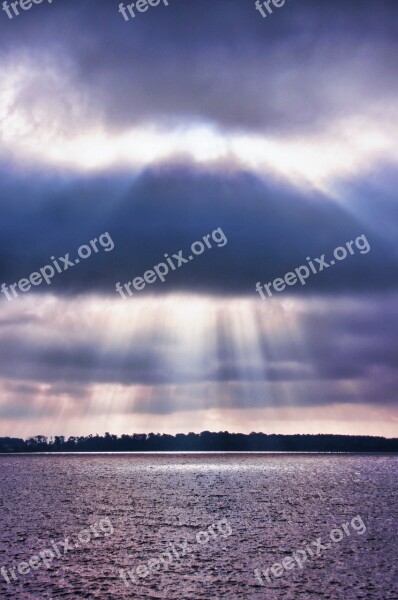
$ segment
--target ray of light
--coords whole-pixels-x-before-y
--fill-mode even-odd
[[[281,399],[283,404],[293,404],[291,385],[284,387],[274,382],[291,371],[294,379],[301,379],[300,368],[306,369],[303,334],[299,327],[300,302],[274,300],[262,305],[258,299],[236,299],[210,298],[174,294],[161,297],[150,296],[129,301],[91,296],[77,299],[73,303],[50,296],[27,296],[18,304],[19,310],[3,302],[5,310],[14,321],[23,313],[30,318],[16,330],[21,342],[33,348],[40,341],[38,348],[44,345],[55,359],[51,368],[51,381],[46,381],[40,362],[33,360],[25,374],[27,380],[35,381],[37,400],[47,406],[46,398],[54,398],[54,418],[66,417],[75,411],[75,389],[70,389],[72,381],[86,396],[80,409],[86,414],[130,412],[171,412],[199,407],[229,406],[231,393],[238,405],[276,406]],[[222,329],[228,333],[219,347]],[[64,386],[66,391],[59,393],[59,386]],[[84,363],[80,364],[79,356],[84,356]],[[277,372],[280,365],[282,376]],[[93,389],[103,390],[96,394]]]

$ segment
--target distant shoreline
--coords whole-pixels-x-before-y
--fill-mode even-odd
[[[256,433],[244,434],[237,433],[204,431],[198,434],[194,433],[170,435],[166,434],[136,434],[117,436],[106,432],[104,436],[94,435],[67,438],[63,436],[47,437],[40,435],[25,440],[17,438],[0,437],[0,454],[22,454],[111,453],[140,453],[144,454],[153,453],[188,453],[192,454],[209,453],[306,453],[344,454],[348,453],[389,454],[398,452],[398,438],[393,438],[320,434],[318,435],[287,435]]]
[[[367,452],[359,451],[346,451],[342,452],[336,451],[223,451],[218,451],[98,451],[86,452],[82,451],[40,452],[0,452],[0,457],[5,456],[101,456],[105,455],[124,456],[135,456],[139,455],[143,456],[164,455],[189,455],[193,456],[208,455],[255,455],[278,456],[313,456],[320,455],[329,457],[334,456],[338,457],[355,455],[370,456],[396,456],[398,451],[392,451],[388,452],[382,451]]]

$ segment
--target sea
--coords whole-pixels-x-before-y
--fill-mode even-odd
[[[0,598],[22,600],[66,598],[119,599],[131,598],[177,600],[291,599],[398,600],[398,518],[397,475],[398,459],[397,455],[285,453],[164,453],[124,454],[62,454],[0,455]]]

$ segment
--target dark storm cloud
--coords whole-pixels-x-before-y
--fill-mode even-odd
[[[345,402],[392,405],[396,398],[398,358],[395,341],[398,333],[396,306],[398,255],[396,248],[397,178],[393,170],[362,158],[367,174],[345,184],[339,176],[339,200],[274,179],[216,167],[207,171],[175,162],[137,174],[75,176],[49,166],[32,173],[18,144],[18,133],[36,141],[35,132],[54,133],[56,143],[102,128],[107,132],[156,123],[170,126],[210,120],[225,133],[233,129],[275,135],[278,141],[294,139],[296,132],[304,144],[313,131],[333,130],[334,118],[359,115],[366,147],[367,110],[381,123],[397,93],[398,7],[396,0],[336,0],[330,3],[308,0],[292,0],[265,21],[254,8],[254,0],[170,0],[170,6],[152,9],[126,24],[117,10],[119,0],[57,0],[34,7],[11,21],[0,14],[0,45],[6,85],[15,95],[8,108],[10,144],[0,151],[0,283],[12,284],[49,264],[51,255],[76,257],[78,247],[108,231],[116,245],[112,252],[100,252],[35,290],[57,295],[49,312],[40,294],[36,298],[39,309],[29,313],[19,298],[10,303],[0,295],[9,318],[0,320],[0,375],[6,379],[0,416],[14,419],[58,414],[63,407],[55,401],[66,394],[77,413],[92,408],[91,388],[99,387],[99,410],[106,410],[107,385],[140,387],[127,406],[123,396],[120,411],[164,414],[197,408],[231,408],[279,406],[321,406]],[[236,332],[228,316],[218,316],[214,325],[215,351],[210,355],[197,332],[191,343],[204,362],[197,364],[189,343],[178,348],[177,299],[171,324],[150,313],[149,301],[137,320],[146,322],[129,337],[120,324],[112,330],[106,318],[95,322],[79,294],[93,294],[93,304],[106,294],[134,313],[136,298],[149,293],[188,292],[232,298],[239,295],[253,297],[255,339],[245,345]],[[371,247],[369,254],[356,254],[276,297],[289,300],[290,293],[307,297],[296,322],[275,319],[254,289],[256,282],[267,283],[305,263],[307,257],[330,256],[334,248],[365,233]],[[189,256],[191,244],[221,226],[228,245],[212,248],[182,268],[125,302],[115,292],[114,283],[131,281],[180,249]],[[339,154],[338,135],[330,144]],[[10,74],[20,75],[14,90]],[[0,128],[6,120],[0,103]],[[122,314],[127,332],[131,321]],[[163,327],[170,337],[161,339]],[[118,397],[111,409],[116,414]]]
[[[43,73],[51,58],[82,100],[80,117],[87,123],[93,116],[104,121],[108,128],[125,128],[137,123],[159,121],[209,120],[221,126],[278,132],[308,131],[333,117],[355,112],[375,101],[393,99],[397,91],[396,65],[393,57],[397,55],[398,37],[398,7],[395,0],[372,1],[338,0],[329,3],[312,0],[293,0],[264,20],[255,9],[253,0],[170,0],[170,5],[153,8],[126,23],[118,12],[118,1],[92,0],[81,2],[57,0],[50,6],[40,5],[10,21],[3,13],[0,23],[0,45],[6,58],[14,57],[16,62],[27,56]],[[40,80],[20,89],[17,102],[27,107],[49,92]],[[65,102],[65,121],[73,120],[77,107]]]
[[[362,234],[366,234],[371,249],[366,255],[360,252],[310,278],[306,286],[297,285],[285,293],[347,292],[357,290],[374,291],[396,287],[397,254],[391,245],[393,241],[382,229],[383,196],[379,195],[362,206],[362,214],[356,218],[341,205],[317,193],[301,193],[296,189],[271,180],[265,183],[248,174],[216,175],[185,169],[145,172],[135,180],[119,178],[85,178],[63,181],[30,178],[19,182],[2,175],[0,238],[0,280],[11,284],[49,264],[51,255],[64,256],[68,251],[75,259],[78,247],[108,231],[115,245],[111,253],[103,250],[65,272],[55,276],[51,286],[43,284],[36,290],[73,294],[88,292],[115,293],[115,283],[131,281],[162,261],[166,252],[171,255],[181,250],[189,256],[191,244],[220,226],[229,242],[222,247],[215,246],[168,275],[165,283],[157,283],[136,294],[171,292],[175,290],[222,294],[255,294],[254,286],[258,280],[265,284],[307,262],[306,257],[330,256],[334,248]],[[366,222],[366,211],[372,211],[376,203],[380,214],[379,232]]]

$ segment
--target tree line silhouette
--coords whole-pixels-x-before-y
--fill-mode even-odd
[[[18,438],[0,437],[0,453],[64,452],[146,452],[167,451],[171,452],[198,451],[206,452],[239,451],[266,451],[337,452],[398,452],[398,438],[388,439],[381,437],[318,434],[320,435],[284,435],[257,433],[253,432],[249,434],[204,431],[200,433],[177,434],[175,435],[150,433],[115,436],[107,432],[104,436],[92,435],[77,437],[72,436],[67,439],[63,436],[48,437],[40,435],[23,440]]]

